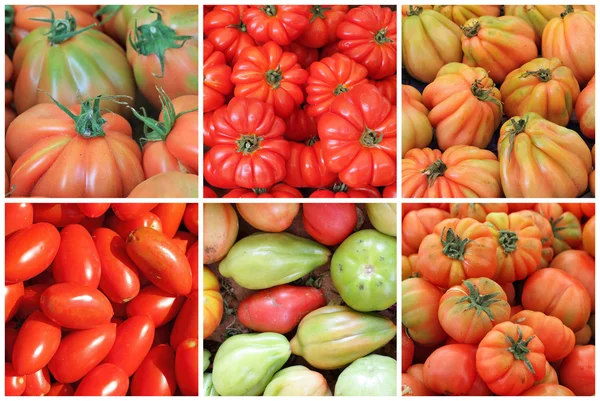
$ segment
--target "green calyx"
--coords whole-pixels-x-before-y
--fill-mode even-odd
[[[431,187],[439,176],[443,176],[447,169],[447,165],[440,159],[437,160],[421,172],[427,176],[428,187]]]
[[[394,41],[393,40],[387,37],[387,27],[381,29],[375,34],[374,38],[375,42],[381,45],[387,43],[391,43]]]
[[[253,153],[260,148],[260,144],[264,138],[255,134],[251,134],[249,135],[243,135],[235,142],[238,146],[237,152],[242,152],[245,156]]]
[[[566,226],[559,226],[563,220],[563,216],[559,217],[555,221],[553,217],[549,219],[554,237],[560,240],[564,240],[560,232],[566,229],[568,227]]]
[[[138,54],[146,56],[154,54],[159,59],[161,66],[161,71],[160,75],[152,74],[158,78],[163,78],[165,66],[165,52],[169,49],[180,49],[189,40],[194,39],[194,36],[182,35],[178,35],[174,29],[165,25],[162,19],[161,10],[155,7],[149,7],[148,12],[158,15],[156,20],[149,24],[138,26],[136,19],[133,32],[129,33],[129,42],[132,47]],[[135,36],[135,40],[131,38],[133,33]]]
[[[471,38],[472,37],[477,36],[478,33],[481,27],[479,20],[475,20],[471,25],[464,25],[460,27],[467,38]]]
[[[100,25],[103,25],[109,21],[120,11],[123,6],[121,5],[105,5],[101,7],[94,13],[94,17],[98,18],[101,17],[107,16],[107,18],[103,18],[103,19]]]
[[[419,6],[417,6],[409,5],[409,9],[407,13],[406,12],[406,17],[413,16],[418,16],[423,12],[423,8]]]
[[[519,326],[517,325],[518,338],[516,342],[510,335],[506,335],[507,340],[510,342],[511,346],[507,350],[513,354],[515,360],[520,360],[524,362],[527,368],[531,373],[535,374],[535,371],[531,363],[527,357],[530,351],[529,352],[528,346],[530,342],[535,336],[533,335],[524,341],[523,334]]]
[[[340,83],[340,84],[337,85],[333,91],[334,96],[339,96],[340,94],[348,92],[349,90],[347,87]]]
[[[49,31],[43,34],[48,37],[50,45],[54,45],[62,43],[71,38],[79,34],[95,27],[98,24],[93,24],[77,30],[77,24],[75,18],[67,12],[65,12],[65,19],[56,19],[53,11],[51,8],[44,6],[31,6],[30,8],[44,8],[49,10],[51,15],[49,19],[41,18],[31,18],[32,21],[45,22],[51,24]]]
[[[365,128],[360,138],[360,142],[362,146],[367,147],[374,147],[378,144],[383,140],[383,133],[379,133],[369,128]]]
[[[5,5],[5,31],[10,35],[12,35],[12,29],[14,25],[14,21],[15,13],[14,7],[11,5]]]
[[[332,192],[336,193],[341,192],[347,192],[348,190],[348,186],[345,184],[341,182],[334,184],[333,189],[332,187]]]
[[[509,150],[510,155],[512,155],[515,139],[517,135],[525,131],[528,122],[528,118],[523,118],[519,119],[511,118],[510,120],[512,127],[507,129],[508,134],[506,139],[508,139],[510,147]]]
[[[527,71],[520,75],[520,78],[525,78],[529,76],[534,76],[538,78],[541,82],[546,82],[550,81],[552,77],[549,69],[538,69],[540,70],[531,71]]]
[[[484,79],[487,79],[487,74],[484,78],[480,79],[476,79],[471,86],[471,91],[474,96],[481,101],[488,101],[493,103],[499,107],[501,115],[503,112],[503,106],[500,100],[493,96],[493,90],[495,85],[488,89],[484,88],[482,83]]]
[[[460,260],[464,260],[464,255],[466,248],[467,244],[472,241],[469,238],[461,239],[450,227],[446,232],[446,228],[444,227],[441,234],[440,239],[441,243],[443,246],[443,253],[447,256],[452,259]]]
[[[312,15],[312,17],[309,23],[313,23],[317,18],[325,19],[325,17],[324,13],[332,9],[330,8],[332,7],[325,7],[321,5],[313,5],[310,11]]]
[[[277,9],[275,5],[265,5],[259,8],[269,17],[273,17],[277,15]]]
[[[499,238],[499,242],[506,256],[516,250],[517,246],[518,237],[516,233],[511,231],[505,230],[500,230],[499,233],[500,233]]]
[[[265,73],[265,78],[267,82],[271,87],[273,89],[278,89],[280,86],[281,82],[283,78],[281,69],[280,65],[276,67],[278,68],[269,70]]]
[[[566,5],[565,7],[565,11],[560,14],[560,17],[563,18],[570,14],[574,12],[574,9],[572,5]]]
[[[493,304],[501,300],[495,297],[499,296],[499,292],[484,295],[480,294],[479,289],[467,280],[464,283],[468,290],[469,294],[458,299],[455,303],[469,303],[463,311],[467,311],[474,308],[478,317],[481,313],[485,313],[489,317],[490,321],[494,321],[494,316],[489,308]]]

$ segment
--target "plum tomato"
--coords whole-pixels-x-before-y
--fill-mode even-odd
[[[33,221],[34,223],[45,222],[60,228],[70,224],[78,224],[84,219],[85,215],[80,210],[76,204],[68,203],[61,204],[55,203],[47,203],[43,204],[33,204],[34,214]]]
[[[25,390],[23,394],[25,396],[44,396],[51,390],[50,375],[47,367],[45,367],[32,374],[26,376],[26,385]]]
[[[60,234],[61,239],[59,248],[53,263],[53,275],[56,283],[75,283],[97,288],[100,281],[101,271],[101,266],[100,259],[93,240],[88,231],[82,226],[78,224],[73,224],[65,226],[61,231]]]
[[[268,232],[281,232],[290,227],[300,208],[300,204],[296,203],[242,203],[236,205],[240,216],[253,227],[261,231]]]
[[[131,383],[131,396],[173,396],[177,387],[175,373],[175,355],[170,345],[162,344],[151,349],[140,366],[134,374]]]
[[[83,378],[74,394],[76,396],[125,396],[129,388],[129,381],[127,376],[123,370],[113,364],[107,363],[103,363],[92,370]]]
[[[122,369],[129,378],[137,369],[150,350],[154,339],[155,331],[155,326],[150,316],[132,316],[118,326],[116,332],[116,338],[111,350],[104,360],[105,363],[110,363]]]
[[[89,218],[97,218],[103,215],[110,207],[111,203],[78,203],[77,205],[82,214]]]
[[[26,380],[25,375],[19,375],[11,363],[5,363],[5,396],[21,396],[25,390],[26,386]]]
[[[25,228],[33,224],[33,206],[28,203],[12,203],[8,204],[5,204],[5,237],[23,228]]]
[[[74,395],[74,391],[73,387],[69,384],[59,383],[57,382],[52,384],[50,390],[46,395],[47,396],[72,396]]]
[[[144,212],[128,220],[120,220],[116,215],[112,214],[107,217],[105,224],[105,226],[119,234],[123,239],[127,239],[128,235],[137,228],[142,227],[148,227],[158,231],[162,232],[163,228],[161,219],[155,214],[151,212]]]
[[[199,307],[198,292],[194,291],[190,295],[184,304],[176,318],[170,337],[170,344],[173,350],[176,350],[180,343],[186,339],[191,338],[198,338],[198,316],[199,314],[198,309]]]
[[[35,311],[24,322],[19,332],[13,348],[12,358],[12,362],[17,373],[21,375],[27,375],[32,374],[46,366],[52,358],[57,350],[61,341],[61,330],[60,326],[52,321],[40,311]]]
[[[183,218],[183,222],[186,228],[193,234],[198,235],[198,204],[192,203],[187,205]]]
[[[117,203],[111,205],[111,209],[118,219],[125,221],[136,217],[146,212],[150,211],[158,205],[158,203]]]
[[[143,288],[138,295],[134,299],[127,303],[126,311],[128,316],[150,316],[156,328],[163,326],[176,317],[185,302],[186,298],[183,296],[172,295],[152,285]]]
[[[22,302],[16,315],[18,319],[26,319],[29,315],[35,311],[40,309],[40,301],[41,295],[49,286],[49,284],[35,284],[24,287],[24,293]]]
[[[311,237],[322,244],[331,246],[340,244],[343,240],[351,234],[356,227],[358,216],[355,205],[350,203],[329,204],[325,203],[311,203],[303,205],[303,225],[305,229]]]
[[[19,282],[14,284],[5,284],[5,323],[14,317],[23,301],[24,295],[24,287],[23,282]]]
[[[190,265],[192,272],[192,291],[198,290],[198,275],[199,249],[198,240],[187,250],[186,256]]]
[[[175,371],[178,387],[184,396],[198,396],[198,339],[196,338],[183,340],[176,349],[175,364]]]
[[[172,238],[178,230],[182,222],[184,214],[186,210],[186,203],[160,203],[151,212],[157,216],[158,216],[162,224],[162,231],[167,237]]]

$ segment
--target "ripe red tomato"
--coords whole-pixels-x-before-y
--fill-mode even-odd
[[[5,362],[12,362],[12,355],[15,343],[18,336],[18,330],[16,327],[16,323],[14,320],[8,322],[5,326]]]
[[[5,237],[23,228],[25,228],[33,224],[33,206],[28,203],[9,203],[5,205],[5,211],[4,215],[5,219]]]
[[[150,316],[156,328],[160,327],[168,323],[178,314],[186,299],[184,296],[178,296],[172,295],[160,289],[153,285],[149,285],[141,290],[138,296],[128,303],[126,308],[127,316]]]
[[[107,323],[85,330],[81,330],[73,331],[62,339],[59,347],[48,365],[49,370],[57,381],[64,383],[72,383],[81,379],[99,364],[109,353],[115,341],[117,324],[113,323]]]
[[[74,395],[74,391],[71,385],[70,384],[56,383],[52,383],[50,391],[45,395],[48,396],[70,396]]]
[[[298,62],[303,69],[309,68],[312,63],[318,61],[319,57],[319,53],[317,49],[307,47],[302,45],[297,42],[292,42],[290,45],[282,46],[282,50],[285,52],[291,52],[297,56]]]
[[[150,211],[158,205],[158,203],[114,203],[110,206],[112,210],[118,219],[124,221],[137,217],[142,214]]]
[[[402,373],[406,372],[411,365],[412,365],[415,347],[414,343],[411,338],[407,336],[406,330],[402,326]]]
[[[562,252],[554,258],[550,264],[550,267],[564,271],[572,277],[576,279],[586,288],[591,299],[591,310],[595,310],[595,259],[586,252],[581,250],[568,250],[563,252]]]
[[[20,230],[8,238],[5,243],[5,282],[11,284],[30,279],[36,276],[48,268],[52,262],[58,251],[60,243],[60,235],[55,227],[47,223],[36,223]]]
[[[350,187],[343,183],[337,182],[331,190],[327,189],[320,189],[314,192],[310,196],[310,198],[381,198],[381,194],[375,187],[368,185],[354,188]]]
[[[382,196],[384,198],[396,198],[397,196],[397,190],[396,183],[394,183],[394,184],[386,186],[383,191]]]
[[[5,323],[14,317],[21,305],[23,301],[24,295],[24,287],[23,282],[18,282],[14,284],[5,284]]]
[[[110,207],[110,203],[78,203],[77,205],[80,211],[86,216],[92,218],[96,218],[102,216]]]
[[[521,396],[576,396],[573,392],[566,387],[556,384],[544,383],[546,384],[539,384],[535,385],[529,389],[518,395]]]
[[[175,374],[175,355],[170,345],[162,344],[152,348],[142,363],[133,376],[131,383],[131,396],[173,396],[177,386]]]
[[[155,326],[150,316],[132,316],[126,320],[117,327],[115,340],[112,348],[104,360],[105,363],[111,363],[120,368],[129,376],[133,375],[151,349],[155,333]]]
[[[230,79],[231,73],[231,66],[227,65],[225,56],[222,52],[215,50],[213,45],[209,40],[204,40],[203,45],[203,55],[204,59],[203,70],[203,113],[215,110],[224,104],[228,95],[233,91],[234,86]]]
[[[317,120],[308,114],[306,104],[295,109],[285,120],[286,130],[285,128],[284,138],[290,141],[302,142],[318,136],[317,124]]]
[[[34,214],[34,223],[45,222],[60,228],[70,224],[76,224],[82,221],[85,216],[80,210],[76,204],[56,204],[50,203],[48,204],[33,204]]]
[[[60,235],[61,239],[58,251],[53,262],[53,274],[56,283],[72,283],[86,285],[97,289],[100,280],[101,272],[101,266],[100,259],[93,240],[88,231],[82,226],[78,224],[72,224],[64,227],[61,231]]]
[[[305,287],[286,285],[282,285],[260,291],[244,299],[238,307],[237,316],[242,324],[254,331],[261,332],[273,332],[285,334],[293,330],[307,314],[325,305],[326,301],[322,291],[312,287]]]
[[[110,229],[118,233],[123,239],[127,239],[127,238],[131,232],[140,227],[148,227],[154,230],[162,232],[163,228],[162,221],[158,216],[151,212],[145,212],[137,216],[127,220],[121,220],[114,215],[109,215],[105,225]]]
[[[191,268],[184,252],[180,249],[168,238],[162,233],[147,227],[140,227],[131,232],[126,241],[126,251],[129,256],[143,274],[154,284],[158,287],[172,294],[185,295],[190,293],[192,285],[192,277]]]
[[[352,233],[356,226],[358,218],[357,210],[355,205],[350,203],[338,203],[334,204],[318,203],[303,204],[303,225],[308,234],[317,241],[325,245],[331,246],[339,244]]]
[[[199,242],[195,241],[189,249],[187,250],[186,255],[192,271],[192,291],[197,290],[198,288],[198,276],[199,254]]]
[[[127,376],[123,370],[116,366],[108,363],[103,363],[92,370],[85,376],[78,386],[74,394],[76,396],[122,396],[126,395],[129,387],[129,381]]]
[[[66,328],[77,329],[82,330],[92,328],[110,321],[114,313],[110,302],[103,293],[94,288],[78,284],[68,283],[60,283],[51,286],[45,290],[40,299],[40,304],[42,312],[55,322]]]
[[[300,204],[296,203],[239,203],[236,206],[241,217],[252,226],[260,231],[269,232],[281,232],[290,227],[300,209]]]
[[[207,186],[204,186],[203,189],[203,198],[218,198],[218,197],[214,190]]]
[[[24,292],[20,306],[17,312],[16,317],[21,320],[25,320],[29,315],[35,311],[40,309],[40,302],[41,294],[48,288],[50,284],[32,284],[24,288]]]
[[[563,360],[559,370],[559,380],[561,384],[567,387],[571,390],[578,396],[590,396],[595,394],[595,345],[577,345],[569,355]]]
[[[208,13],[204,17],[204,32],[206,39],[214,45],[215,49],[224,53],[229,64],[235,64],[242,50],[248,47],[257,45],[254,40],[247,31],[246,26],[242,21],[242,17],[248,8],[246,5],[217,5]]]
[[[314,5],[310,7],[310,20],[308,26],[296,41],[301,45],[313,48],[321,48],[338,40],[336,33],[337,26],[343,21],[348,10],[348,6],[342,5],[330,5],[326,6],[320,5]]]
[[[5,396],[21,396],[25,390],[26,384],[25,375],[19,375],[11,363],[5,363]]]
[[[152,209],[152,213],[158,217],[162,224],[162,231],[168,238],[173,238],[180,226],[186,210],[186,203],[161,203]],[[197,204],[195,204],[197,210]]]
[[[45,367],[32,374],[26,376],[26,385],[25,390],[23,394],[25,396],[44,396],[49,392],[51,387],[50,378],[49,372],[47,367]]]
[[[330,187],[337,179],[337,174],[329,171],[326,166],[320,141],[311,141],[307,144],[290,142],[290,156],[286,164],[286,175],[284,182],[297,188],[305,187],[316,188]]]
[[[385,78],[381,80],[369,80],[369,84],[370,83],[375,86],[386,99],[389,100],[392,105],[396,105],[397,97],[396,89],[397,87],[397,78],[395,74]]]
[[[180,343],[186,339],[191,338],[198,338],[198,310],[199,306],[198,293],[199,292],[195,291],[191,293],[178,314],[172,329],[170,336],[170,344],[172,349],[176,350]]]
[[[255,5],[248,8],[242,15],[242,22],[246,25],[246,29],[249,35],[258,43],[262,43],[273,41],[279,45],[287,45],[298,38],[305,30],[309,24],[309,6],[303,5]]]
[[[53,322],[40,311],[34,311],[22,325],[13,348],[12,358],[12,362],[17,373],[21,375],[25,375],[32,374],[46,366],[58,349],[61,338],[61,329],[59,325]]]
[[[223,196],[223,198],[303,198],[303,196],[299,190],[285,183],[279,183],[269,189],[263,188],[257,188],[251,189],[241,188],[233,189]]]
[[[183,231],[179,230],[177,232],[172,240],[174,241],[178,241],[184,244],[185,244],[186,251],[190,251],[189,250],[195,241],[196,242],[198,238],[197,235],[195,235],[187,231]]]
[[[186,210],[183,216],[183,222],[186,228],[193,234],[198,235],[198,207],[199,207],[197,203],[191,203],[186,206]]]
[[[178,386],[179,389],[184,396],[194,396],[198,395],[198,339],[188,339],[181,342],[176,351],[175,362],[175,373]]]

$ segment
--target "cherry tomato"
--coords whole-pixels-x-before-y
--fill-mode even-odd
[[[116,303],[124,303],[133,299],[139,293],[140,287],[139,273],[137,268],[126,253],[124,239],[115,232],[106,228],[99,228],[94,232],[92,237],[100,259],[102,273],[100,277],[99,289],[112,301]]]
[[[19,283],[5,285],[5,323],[14,317],[21,305],[24,297],[24,289],[23,282],[17,282]]]
[[[142,214],[151,210],[156,207],[157,203],[121,203],[119,204],[112,204],[111,208],[116,216],[121,220],[125,221],[136,217]]]
[[[198,338],[198,309],[199,305],[198,296],[198,292],[194,290],[184,304],[175,321],[170,337],[170,344],[172,348],[176,350],[180,343],[186,339],[191,338]]]
[[[100,259],[92,238],[88,231],[82,226],[78,224],[64,226],[60,233],[61,240],[59,248],[53,263],[53,274],[56,283],[75,283],[97,288],[100,281],[101,271]]]
[[[162,232],[162,223],[160,218],[152,212],[143,212],[142,214],[125,221],[119,219],[113,214],[109,215],[106,220],[105,226],[116,232],[125,240],[131,232],[140,227],[148,227],[158,231]]]
[[[25,319],[35,311],[40,309],[40,301],[41,295],[49,286],[49,284],[34,284],[25,287],[24,292],[23,299],[20,307],[16,315],[18,319]]]
[[[169,345],[159,345],[150,350],[150,351],[140,366],[134,374],[131,383],[131,396],[173,396],[176,390],[175,365],[175,353]]]
[[[34,214],[33,222],[35,223],[44,222],[49,223],[57,227],[63,227],[69,224],[77,224],[82,221],[85,216],[78,208],[77,204],[55,204],[52,203],[48,204],[33,204]]]
[[[192,291],[198,289],[198,268],[199,248],[198,241],[195,241],[189,249],[186,254],[189,263],[192,271]]]
[[[123,370],[112,364],[106,363],[99,365],[86,375],[80,383],[75,392],[74,396],[126,396],[129,386],[129,381],[127,376]]]
[[[153,285],[149,285],[141,290],[138,296],[127,304],[127,316],[134,316],[138,315],[142,316],[147,315],[151,317],[156,328],[166,324],[176,317],[186,300],[185,296],[178,296],[172,295],[160,289]]]
[[[196,235],[198,234],[198,204],[192,203],[193,204],[188,204],[184,215],[183,220],[185,227],[192,233]]]
[[[61,330],[60,326],[52,321],[40,311],[36,311],[31,314],[23,324],[20,330],[13,348],[12,358],[12,362],[17,372],[22,375],[27,375],[32,374],[46,366],[53,357],[59,346],[61,339]]]
[[[186,252],[189,251],[189,250],[193,243],[197,241],[198,237],[195,235],[186,231],[177,231],[177,232],[173,238],[174,241],[177,240],[184,242],[185,242],[186,248]]]
[[[115,341],[116,335],[116,324],[112,323],[106,323],[90,329],[74,331],[63,338],[57,351],[48,365],[49,370],[57,381],[64,383],[72,383],[81,379],[99,364],[109,353]]]
[[[116,339],[110,352],[103,361],[106,363],[110,363],[119,367],[129,376],[133,375],[140,365],[150,350],[154,339],[155,326],[152,320],[149,316],[132,316],[117,327]]]
[[[83,214],[87,217],[92,218],[96,218],[102,216],[110,207],[111,203],[78,203],[77,205],[82,214]]]
[[[32,374],[26,376],[26,385],[25,390],[23,394],[25,396],[44,396],[49,392],[51,388],[50,377],[49,372],[47,367],[45,367]]]
[[[26,384],[26,379],[24,375],[17,375],[16,371],[11,363],[5,363],[5,396],[21,396],[25,390]]]
[[[7,239],[5,245],[5,282],[11,284],[26,280],[36,276],[48,268],[58,251],[60,243],[60,235],[57,229],[49,223],[37,223],[20,230]]]
[[[171,294],[186,295],[190,293],[192,286],[192,275],[191,268],[184,252],[180,249],[168,238],[162,233],[147,227],[142,227],[133,231],[128,237],[126,241],[126,249],[127,253],[143,274],[154,284],[158,287]]]
[[[175,362],[175,371],[178,387],[184,396],[194,396],[198,395],[198,339],[187,339],[181,342],[176,351]]]
[[[42,312],[55,322],[65,327],[73,329],[88,329],[109,322],[113,315],[113,310],[110,302],[103,293],[94,288],[72,283],[60,283],[51,286],[45,290],[40,299],[40,304]]]
[[[73,388],[70,384],[56,383],[52,383],[50,391],[45,395],[48,396],[73,396],[74,392]]]
[[[162,223],[162,231],[168,238],[173,238],[180,226],[186,209],[186,204],[182,203],[163,203],[156,206],[151,212],[159,217]]]
[[[28,203],[11,203],[5,205],[5,237],[23,228],[30,226],[33,222],[33,206]]]

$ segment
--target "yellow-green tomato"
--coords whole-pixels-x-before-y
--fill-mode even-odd
[[[390,236],[397,237],[397,227],[396,220],[397,216],[395,203],[372,203],[366,205],[367,214],[372,225],[379,231]]]
[[[343,370],[338,379],[335,386],[335,396],[397,396],[397,361],[392,358],[380,355],[369,355],[355,361]]]
[[[322,374],[311,370],[304,366],[299,365],[289,367],[277,372],[271,381],[267,386],[264,392],[263,396],[331,396],[332,394],[329,388],[326,380]]]
[[[212,377],[212,373],[204,373],[203,376],[203,392],[204,396],[219,396],[219,395],[214,388]]]

